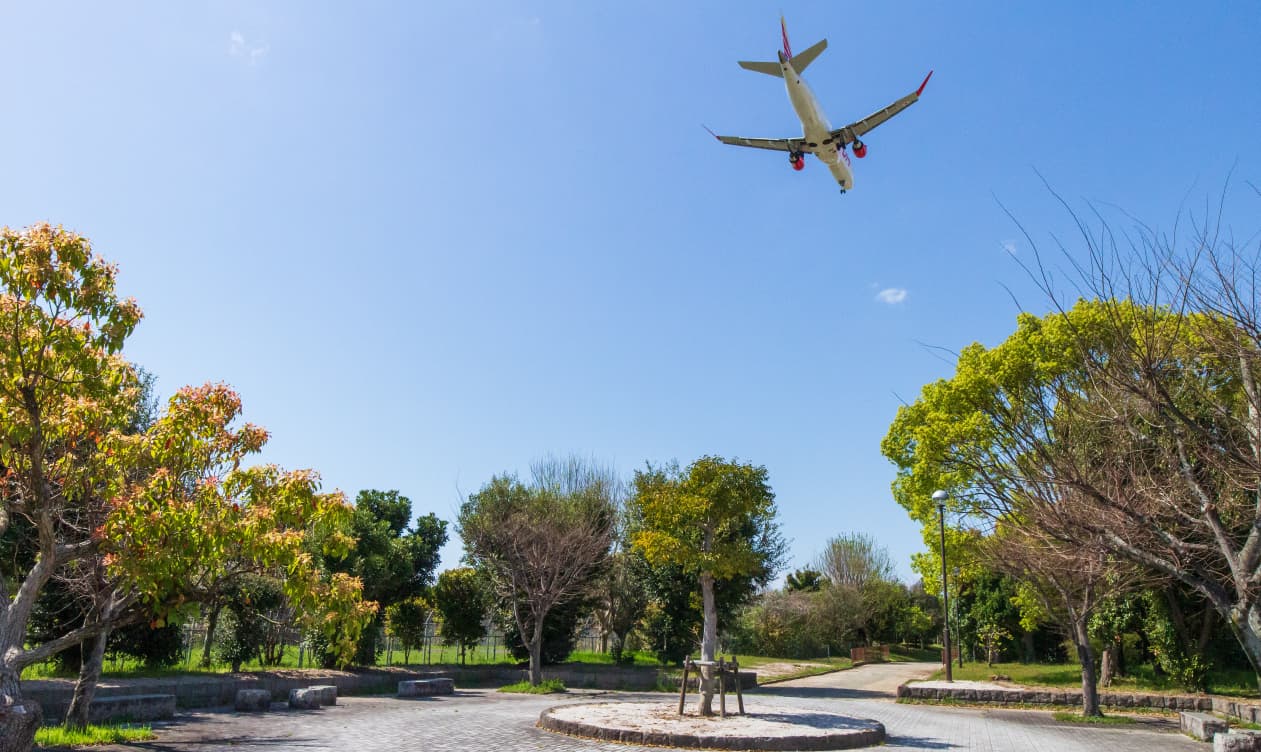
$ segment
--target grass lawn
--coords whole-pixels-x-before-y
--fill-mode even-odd
[[[498,692],[509,693],[540,694],[563,693],[567,691],[563,681],[556,679],[544,680],[537,686],[531,686],[528,681],[523,681],[498,688]]]
[[[89,725],[85,730],[71,730],[61,726],[46,726],[36,730],[35,747],[61,747],[112,744],[152,739],[156,737],[148,726],[116,725]]]
[[[992,666],[981,663],[967,662],[962,669],[956,665],[952,668],[953,678],[963,680],[987,681],[995,674],[1010,676],[1013,683],[1030,686],[1081,688],[1081,672],[1078,664],[1041,664],[997,663]],[[1099,687],[1100,691],[1169,693],[1178,694],[1186,692],[1181,686],[1166,677],[1156,676],[1150,665],[1144,664],[1132,669],[1131,675],[1116,678],[1110,688]],[[1213,693],[1233,696],[1253,698],[1260,696],[1254,676],[1248,671],[1233,670],[1216,672],[1210,676]],[[943,669],[934,673],[930,679],[944,679]]]

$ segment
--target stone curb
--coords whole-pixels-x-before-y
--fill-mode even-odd
[[[574,721],[567,721],[553,717],[551,712],[571,705],[549,707],[541,713],[537,726],[543,729],[576,737],[638,745],[700,749],[745,750],[827,750],[850,749],[879,745],[885,741],[884,725],[872,720],[873,728],[844,730],[822,735],[761,737],[757,736],[720,736],[610,728]]]
[[[897,699],[934,700],[954,700],[973,703],[1052,705],[1079,705],[1082,701],[1081,691],[1046,688],[1033,689],[1015,688],[996,689],[917,687],[913,684],[903,684],[897,688]],[[1225,704],[1218,698],[1203,696],[1099,692],[1100,705],[1117,708],[1144,708],[1175,711],[1224,711],[1216,706]]]

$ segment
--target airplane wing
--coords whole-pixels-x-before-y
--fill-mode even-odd
[[[898,114],[917,101],[932,74],[931,70],[917,90],[899,99],[890,105],[862,119],[831,132],[833,138],[839,140],[844,144],[849,144],[857,141],[860,137]]]
[[[712,133],[718,141],[726,144],[787,152],[798,151],[808,151],[802,138],[788,139],[750,138],[717,135]]]

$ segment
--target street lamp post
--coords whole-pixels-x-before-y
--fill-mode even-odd
[[[942,606],[944,637],[944,660],[946,671],[946,682],[953,682],[949,619],[946,559],[944,527],[944,502],[949,498],[949,494],[942,490],[937,490],[932,495],[932,499],[937,503],[939,511],[940,553],[942,572]]]

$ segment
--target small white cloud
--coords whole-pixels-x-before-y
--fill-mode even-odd
[[[1001,245],[1004,251],[1013,256],[1017,254],[1018,248],[1014,240],[1004,240]]]
[[[904,302],[908,295],[908,291],[903,288],[887,288],[878,292],[875,297],[876,300],[890,305],[895,305]]]
[[[248,42],[242,32],[234,29],[229,36],[229,54],[234,57],[239,57],[247,60],[250,65],[255,65],[270,49],[269,45],[263,42]]]

